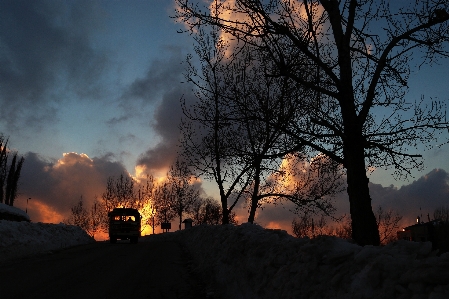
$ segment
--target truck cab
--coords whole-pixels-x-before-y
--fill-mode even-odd
[[[137,243],[138,239],[141,235],[141,216],[137,209],[129,208],[115,208],[110,212],[108,213],[109,223],[109,237],[111,243],[116,243],[117,239],[126,240],[130,240],[131,243]]]

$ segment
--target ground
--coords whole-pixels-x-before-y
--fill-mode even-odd
[[[280,230],[269,230],[253,224],[214,226],[199,226],[181,231],[141,238],[136,246],[124,241],[118,244],[96,242],[79,228],[60,224],[48,224],[6,221],[2,220],[0,224],[0,272],[2,293],[8,290],[20,298],[37,290],[42,298],[48,295],[51,289],[62,295],[80,294],[81,290],[90,290],[100,297],[128,290],[144,298],[151,295],[155,298],[292,298],[426,298],[433,299],[446,298],[449,293],[449,253],[441,254],[433,250],[429,242],[398,241],[383,247],[366,246],[362,247],[349,241],[325,236],[309,240],[295,238]],[[130,289],[117,288],[123,278]],[[114,268],[114,261],[121,261]]]

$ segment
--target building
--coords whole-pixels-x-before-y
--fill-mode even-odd
[[[418,242],[424,242],[428,241],[432,242],[432,246],[434,250],[439,250],[439,252],[449,252],[449,223],[438,220],[434,220],[426,222],[421,222],[419,217],[417,217],[417,223],[413,225],[403,228],[403,230],[397,233],[398,239],[400,239]]]

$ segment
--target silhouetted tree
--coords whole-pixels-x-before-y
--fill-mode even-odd
[[[106,210],[102,204],[96,200],[95,201],[90,208],[87,208],[84,203],[82,196],[81,196],[79,201],[71,209],[71,213],[69,218],[62,220],[65,224],[78,226],[84,230],[89,235],[94,238],[96,233],[100,231],[107,232],[108,226],[108,219]]]
[[[193,181],[194,177],[187,165],[186,162],[179,159],[177,159],[170,168],[167,177],[167,182],[168,186],[171,190],[172,199],[171,203],[171,207],[175,212],[179,219],[179,231],[181,228],[183,218],[183,214],[191,212],[192,208],[194,204],[199,198],[199,190],[193,185]]]
[[[85,208],[84,203],[81,196],[80,200],[77,203],[77,204],[72,207],[71,208],[71,214],[68,219],[64,220],[66,224],[78,226],[87,232],[91,231],[90,230],[90,223],[91,225],[90,216],[88,210]]]
[[[194,205],[191,212],[192,217],[195,225],[207,224],[210,225],[216,225],[221,224],[222,218],[222,208],[220,204],[215,199],[209,198],[204,199],[200,198]],[[229,215],[229,223],[237,224],[235,212],[231,212]]]
[[[437,208],[436,208],[434,212],[433,217],[434,220],[438,220],[447,224],[449,223],[449,207],[447,206],[441,206]]]
[[[156,212],[154,203],[155,199],[156,186],[155,181],[153,176],[147,175],[145,179],[141,179],[139,186],[138,195],[138,199],[140,208],[139,211],[142,217],[142,230],[144,230],[147,225],[152,227],[154,233],[155,225],[156,227],[155,218]]]
[[[346,168],[347,188],[349,197],[353,239],[360,245],[380,245],[379,232],[371,204],[366,171],[368,167],[394,167],[397,175],[407,175],[412,168],[422,166],[421,155],[409,152],[421,143],[431,146],[435,144],[436,130],[448,129],[444,104],[435,102],[428,106],[419,101],[413,105],[404,101],[412,58],[420,65],[434,62],[436,58],[448,56],[443,45],[449,40],[448,19],[448,2],[444,0],[415,1],[401,7],[386,0],[345,1],[323,0],[284,1],[280,0],[261,1],[257,0],[213,1],[206,4],[200,1],[176,0],[177,6],[176,17],[194,33],[209,25],[218,26],[225,37],[242,46],[248,45],[263,52],[276,68],[270,70],[268,75],[290,78],[309,93],[297,98],[297,109],[308,113],[298,113],[298,119],[283,131],[298,143],[310,149],[309,154],[313,156],[322,153]]]
[[[293,233],[296,237],[301,238],[305,237],[312,238],[323,235],[332,235],[332,228],[328,227],[324,215],[320,215],[322,216],[316,220],[308,213],[303,213],[300,217],[296,218],[292,221],[292,229]]]
[[[394,241],[397,240],[397,232],[399,229],[399,223],[403,217],[396,211],[384,209],[379,205],[375,213],[379,229],[380,237],[380,244],[385,245]]]
[[[95,234],[98,232],[107,232],[109,223],[108,218],[107,212],[102,203],[95,199],[95,200],[91,207],[90,208],[89,215],[89,219],[88,234],[95,238]]]
[[[303,237],[314,238],[318,236],[326,235],[331,236],[335,236],[344,239],[351,239],[352,232],[350,220],[348,217],[342,217],[339,219],[334,219],[337,223],[329,226],[324,215],[322,215],[318,218],[311,213],[306,212],[297,217],[295,217],[292,222],[292,230],[293,234],[297,237]]]
[[[184,104],[184,112],[188,120],[182,123],[184,155],[191,165],[195,166],[200,175],[213,179],[218,185],[223,212],[223,224],[227,223],[227,216],[240,198],[244,197],[248,201],[249,211],[248,222],[253,223],[257,209],[264,203],[276,200],[287,199],[299,206],[308,205],[309,209],[313,206],[330,213],[329,203],[325,197],[339,192],[341,184],[339,178],[341,174],[336,163],[326,163],[327,167],[320,167],[324,179],[316,182],[313,188],[292,190],[281,188],[272,178],[279,180],[285,173],[280,166],[287,157],[304,147],[294,141],[282,131],[294,120],[296,103],[290,99],[298,96],[298,90],[292,80],[286,77],[266,76],[271,67],[261,55],[265,55],[249,47],[233,48],[231,44],[219,37],[219,31],[213,29],[208,33],[201,30],[194,35],[197,45],[195,49],[202,66],[200,72],[189,59],[189,70],[186,77],[188,81],[193,83],[197,88],[196,94],[198,101],[188,109]],[[303,170],[290,168],[290,175],[295,171],[302,174]],[[235,200],[228,206],[231,197]],[[331,172],[330,164],[335,165]],[[308,187],[313,184],[309,180]]]
[[[195,50],[201,62],[205,65],[201,70],[197,69],[192,61],[192,57],[188,58],[189,68],[185,78],[199,88],[195,90],[197,101],[193,107],[187,107],[183,102],[183,110],[187,119],[181,123],[182,135],[182,155],[194,169],[197,175],[216,182],[218,188],[222,210],[222,224],[229,224],[229,215],[242,196],[243,192],[248,185],[251,174],[251,161],[238,160],[234,154],[233,150],[240,141],[241,133],[229,120],[234,119],[233,110],[227,105],[227,99],[223,97],[226,93],[226,88],[224,75],[228,73],[225,54],[227,44],[218,44],[217,37],[213,32],[209,34],[202,32],[194,37],[198,45]],[[216,45],[219,50],[215,52]]]
[[[163,184],[158,184],[155,190],[154,197],[153,205],[156,212],[154,220],[155,225],[158,225],[162,223],[168,223],[172,221],[177,215],[176,210],[172,207],[174,199],[173,200],[174,195],[170,185],[166,182],[162,183]]]
[[[8,159],[9,151],[7,147],[8,143],[8,139],[6,139],[0,134],[0,203],[4,203],[8,205],[13,206],[15,200],[17,196],[17,192],[18,184],[23,163],[24,163],[24,157],[20,157],[18,160],[18,154],[16,151],[13,155],[12,162],[8,165]]]
[[[139,202],[138,195],[134,187],[134,180],[130,177],[122,174],[117,179],[112,176],[107,179],[107,183],[106,190],[102,195],[102,199],[106,209],[108,212],[120,207],[125,208],[134,208],[139,209],[142,203]]]
[[[345,218],[341,219],[332,234],[343,239],[351,239],[352,237],[352,228],[351,221],[350,217],[343,217]]]
[[[20,176],[22,166],[24,161],[23,157],[20,158],[18,162],[17,161],[17,153],[14,153],[12,161],[9,169],[8,176],[6,182],[7,182],[5,192],[5,204],[12,206],[13,206],[15,198],[17,197],[17,191],[18,183]]]

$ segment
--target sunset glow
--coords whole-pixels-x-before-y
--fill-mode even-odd
[[[174,1],[49,1],[0,1],[0,60],[2,64],[0,83],[0,131],[8,140],[9,153],[16,152],[25,158],[18,184],[15,206],[28,212],[31,222],[59,223],[71,216],[71,210],[81,199],[86,210],[102,202],[109,178],[131,177],[136,191],[144,187],[148,176],[152,177],[157,187],[167,182],[167,173],[180,152],[180,125],[188,109],[194,109],[198,93],[207,98],[211,86],[197,89],[185,76],[191,61],[201,77],[203,65],[198,64],[194,35],[200,31],[178,33],[189,28],[175,11]],[[263,61],[263,82],[273,82],[295,72],[298,65],[303,70],[312,65],[315,71],[300,73],[307,77],[285,81],[293,91],[304,78],[329,90],[329,95],[337,94],[332,73],[339,78],[337,53],[327,15],[318,1],[281,0],[272,2],[283,7],[272,9],[269,16],[278,24],[279,31],[266,41],[265,46],[272,43],[275,51],[262,57],[267,58],[271,56],[280,61]],[[397,177],[386,156],[387,167],[367,167],[369,190],[373,209],[379,206],[400,211],[406,225],[408,219],[414,222],[418,214],[431,215],[437,207],[449,205],[449,143],[444,142],[449,133],[441,131],[442,147],[418,149],[412,154],[423,155],[424,166],[405,163],[406,176]],[[252,40],[251,34],[265,34],[267,20],[255,14],[250,18],[236,0],[189,0],[184,3],[201,9],[201,13],[219,18],[229,26],[228,32],[218,29],[220,47],[211,43],[205,56],[222,55],[231,68],[242,68],[243,76],[228,72],[218,84],[219,90],[230,90],[216,96],[223,98],[243,92],[252,92],[260,82],[239,85],[248,68],[258,70],[231,56],[245,41],[232,35],[234,27],[254,30],[244,37]],[[433,102],[447,103],[449,92],[447,61],[443,59],[432,65],[418,63],[422,57],[410,54],[410,62],[396,76],[407,76],[407,83],[398,93],[406,104],[422,100],[425,107],[434,109]],[[264,173],[278,172],[262,179],[273,184],[268,187],[280,192],[307,192],[308,182],[327,181],[318,168],[330,160],[322,155],[302,159],[299,155],[288,155]],[[255,223],[265,227],[290,231],[295,209],[291,201],[273,204],[267,200],[256,212]],[[329,117],[331,126],[326,129],[326,133],[340,131],[339,117],[343,115],[329,100],[327,114],[300,115],[285,132],[303,125],[314,117]],[[220,203],[220,191],[215,181],[206,176],[196,177],[192,175],[189,181],[200,193],[201,198],[212,198]],[[384,33],[373,26],[351,44],[358,49],[374,55],[382,46],[373,40]],[[332,198],[338,216],[350,216],[347,187],[343,185],[343,191]],[[232,209],[239,224],[248,222],[248,205],[243,198]],[[296,47],[282,26],[291,26],[301,46],[282,58],[284,47]],[[322,139],[324,144],[329,140],[341,156],[340,140],[348,140],[344,134],[331,133]],[[375,123],[378,116],[385,117],[384,126],[388,124],[389,113],[383,107],[368,113],[367,119]],[[149,203],[139,211],[143,216],[142,223],[150,222],[155,212]],[[362,95],[371,71],[367,71],[367,77],[354,78],[354,88],[359,88]],[[362,127],[373,140],[390,134],[377,135],[376,128]],[[358,0],[356,27],[363,21],[357,17],[367,3]],[[394,12],[407,1],[387,1]],[[285,148],[297,146],[295,137],[285,139]],[[267,86],[269,103],[271,93],[276,96],[277,84]],[[142,235],[153,234],[151,225],[142,225]],[[317,72],[322,65],[316,59],[336,60]],[[107,233],[95,233],[99,240],[108,239]],[[252,53],[246,57],[256,60],[263,56]],[[228,80],[237,86],[235,92],[226,84]],[[341,167],[338,173],[345,182],[345,170]],[[389,91],[375,89],[380,98]],[[325,131],[318,129],[309,135],[319,135]],[[233,183],[229,176],[224,176],[225,184]],[[268,114],[275,119],[282,116],[275,112]],[[382,72],[380,81],[390,84]],[[363,72],[364,68],[354,67],[354,73]],[[375,64],[380,57],[365,60]],[[302,47],[312,50],[305,56]],[[212,27],[202,27],[207,35]],[[308,16],[304,3],[308,3],[310,12]],[[160,225],[156,225],[155,233],[161,232]],[[310,130],[323,123],[318,120]],[[230,158],[228,165],[239,163]],[[349,28],[343,20],[342,30]],[[361,52],[353,51],[349,58]],[[172,231],[178,228],[178,218]],[[217,54],[216,48],[225,51]],[[448,51],[446,44],[441,50]],[[372,147],[375,152],[382,148]]]
[[[62,222],[66,217],[58,212],[51,206],[44,203],[38,199],[34,198],[29,201],[27,209],[32,218],[33,222],[56,223],[56,224]]]

